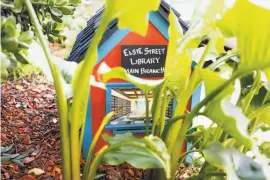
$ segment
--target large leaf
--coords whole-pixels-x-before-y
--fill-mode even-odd
[[[132,31],[142,35],[146,35],[148,26],[148,13],[151,11],[157,11],[160,4],[160,0],[147,0],[149,1],[141,0],[128,0],[130,1],[124,0],[106,0],[106,9],[104,9],[108,12],[110,20],[117,18],[118,20],[118,27],[121,28],[130,28],[131,30]]]
[[[170,26],[168,31],[170,40],[168,44],[168,49],[166,57],[165,72],[164,76],[168,81],[168,86],[175,94],[178,100],[180,100],[182,94],[187,87],[191,69],[191,62],[192,64],[191,55],[191,51],[187,49],[183,49],[182,51],[177,50],[178,43],[177,42],[181,37],[182,39],[183,34],[181,26],[178,21],[177,17],[174,14],[172,10],[171,11],[169,15]]]
[[[118,144],[123,144],[123,145],[109,151],[105,154],[104,159],[105,162],[112,165],[117,165],[122,163],[127,162],[137,168],[149,169],[150,168],[164,168],[167,178],[170,178],[170,157],[167,151],[167,149],[163,141],[159,138],[155,136],[150,135],[143,138],[137,138],[130,133],[125,133],[127,134],[116,135],[113,137],[103,136],[108,142],[112,147]],[[132,143],[129,145],[124,145],[125,143]]]
[[[270,68],[265,68],[264,71],[266,78],[268,82],[269,85],[270,83]]]
[[[108,82],[111,79],[121,79],[132,83],[142,90],[142,91],[147,92],[148,92],[153,89],[158,85],[164,81],[162,80],[147,80],[136,77],[127,73],[125,69],[121,67],[111,69],[109,72],[107,72],[102,75],[102,78],[104,82]]]
[[[206,107],[204,114],[209,118],[216,123],[223,129],[232,136],[248,147],[251,147],[252,143],[248,135],[248,131],[249,119],[243,114],[242,109],[234,105],[230,101],[230,96],[233,92],[234,89],[232,85],[229,85],[226,89],[221,92],[214,98],[211,101]],[[213,91],[223,83],[227,80],[221,78],[217,73],[206,70],[201,70],[201,77],[204,81],[206,90],[206,95],[210,94]]]
[[[211,164],[223,170],[227,173],[227,176],[228,180],[266,180],[266,177],[264,175],[262,168],[258,163],[254,162],[251,158],[244,155],[235,149],[234,148],[230,148],[226,149],[219,143],[212,143],[208,148],[203,150],[203,153],[206,160],[207,161]]]
[[[237,45],[240,53],[240,61],[239,70],[244,71],[248,70],[248,71],[256,69],[264,68],[270,65],[270,45],[269,47],[270,37],[269,29],[270,23],[270,10],[264,8],[251,3],[250,1],[244,0],[238,0],[231,9],[226,12],[224,16],[218,23],[219,26],[224,35],[228,37],[236,37],[237,41]]]

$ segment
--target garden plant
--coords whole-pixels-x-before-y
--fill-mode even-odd
[[[127,162],[138,168],[147,169],[147,178],[157,180],[174,179],[179,165],[190,152],[199,152],[204,160],[200,172],[190,179],[206,179],[217,178],[233,180],[263,180],[269,178],[270,146],[270,140],[259,145],[254,138],[254,133],[259,129],[265,131],[269,130],[270,120],[270,32],[270,10],[246,0],[238,0],[229,7],[222,0],[209,0],[205,10],[200,8],[205,1],[199,0],[188,31],[184,34],[172,10],[169,15],[169,40],[165,68],[164,78],[160,80],[145,80],[130,75],[121,67],[107,70],[100,74],[102,80],[106,82],[114,78],[119,78],[134,84],[146,94],[146,103],[151,90],[154,95],[154,102],[151,110],[146,104],[146,114],[147,120],[146,127],[147,135],[143,138],[137,138],[129,133],[114,136],[102,135],[108,144],[95,154],[93,151],[102,130],[114,113],[109,113],[104,119],[93,139],[88,154],[82,178],[80,174],[80,162],[81,150],[89,91],[89,81],[98,56],[97,49],[104,32],[111,21],[118,17],[118,28],[128,28],[132,31],[141,35],[146,35],[148,24],[148,13],[158,9],[161,0],[107,0],[100,24],[87,51],[83,61],[79,64],[72,82],[73,98],[71,103],[65,95],[60,72],[57,67],[52,61],[50,52],[39,19],[33,6],[37,2],[29,0],[21,0],[20,4],[28,13],[34,31],[45,52],[54,80],[59,110],[61,129],[61,144],[63,164],[64,179],[94,179],[98,165],[103,162],[113,165]],[[186,108],[190,98],[198,86],[204,84],[206,97],[188,112]],[[209,40],[199,61],[191,73],[192,53],[205,39]],[[207,128],[200,126],[191,129],[193,119],[203,116],[212,121],[212,125]],[[171,99],[177,100],[174,116],[165,123],[165,112]],[[229,51],[224,51],[224,38],[236,37],[237,41],[237,48]],[[192,148],[188,152],[180,153],[180,149],[187,139],[192,142]],[[209,54],[215,55],[216,59],[209,67],[202,68]],[[250,158],[246,154],[250,151],[256,150],[259,146],[259,153]],[[150,113],[153,120],[151,134],[149,129]],[[241,89],[236,98],[232,99],[232,95],[237,89]],[[266,161],[254,161],[261,156]],[[12,24],[21,23],[7,18]],[[1,39],[2,49],[7,44]],[[11,50],[16,56],[18,49]],[[46,38],[50,39],[48,33]]]

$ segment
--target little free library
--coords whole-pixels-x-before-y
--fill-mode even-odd
[[[111,22],[107,28],[99,45],[98,52],[98,60],[92,75],[98,80],[98,71],[102,63],[111,68],[122,66],[130,74],[142,78],[156,80],[163,78],[167,50],[168,38],[168,15],[171,7],[164,1],[162,1],[158,11],[149,13],[149,22],[147,34],[144,37],[129,31],[129,29],[119,29],[117,26],[117,19]],[[89,97],[84,136],[83,143],[83,153],[85,158],[86,156],[92,139],[106,114],[112,111],[116,112],[106,126],[103,133],[112,134],[120,134],[128,131],[140,137],[145,136],[145,110],[146,104],[143,91],[137,88],[132,84],[119,79],[115,79],[106,84],[106,89],[92,85],[90,86],[91,92]],[[83,59],[86,51],[90,44],[94,34],[99,24],[100,18],[105,8],[101,8],[88,22],[86,28],[79,33],[68,60],[79,63]],[[196,90],[188,105],[187,109],[192,108],[199,100],[199,91]],[[166,114],[166,120],[172,117],[176,103],[172,100],[169,104]],[[177,11],[173,10],[177,17],[185,33],[189,29],[183,20],[181,20],[180,15]],[[106,143],[100,137],[97,144],[96,151]],[[151,93],[149,95],[149,105],[151,109],[153,101],[153,97]],[[150,131],[151,129],[151,120],[150,122]],[[183,150],[187,147],[184,145]]]

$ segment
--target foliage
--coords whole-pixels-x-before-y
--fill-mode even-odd
[[[21,167],[25,167],[24,163],[23,165],[23,161],[27,156],[28,158],[28,153],[16,154],[9,154],[8,151],[10,151],[13,146],[13,143],[12,145],[4,147],[1,146],[1,163],[8,162],[12,162],[20,166]]]
[[[153,90],[155,102],[152,111],[155,126],[152,130],[152,134],[142,139],[138,139],[129,134],[119,135],[105,138],[109,144],[105,146],[95,155],[90,167],[89,167],[93,154],[93,148],[103,128],[112,114],[108,114],[104,119],[96,135],[90,148],[83,179],[94,179],[98,164],[103,160],[113,164],[118,164],[127,161],[139,168],[164,168],[154,170],[149,178],[156,179],[174,179],[179,160],[183,160],[186,155],[196,150],[206,159],[198,176],[192,179],[210,178],[214,176],[225,176],[224,171],[229,180],[242,179],[266,179],[261,165],[246,157],[244,153],[254,147],[251,137],[258,126],[267,122],[263,114],[269,112],[269,88],[269,74],[267,70],[270,66],[269,48],[268,44],[270,37],[267,31],[270,20],[270,11],[244,0],[239,0],[227,10],[224,6],[223,1],[216,1],[212,0],[207,7],[207,11],[196,10],[189,30],[184,36],[173,12],[170,12],[169,19],[170,23],[168,52],[165,76],[162,80],[150,82],[127,74],[123,68],[117,67],[101,75],[106,82],[111,78],[121,78],[134,84],[146,93],[146,101],[148,92]],[[147,16],[149,12],[157,10],[159,4],[159,0],[146,1],[142,0],[123,1],[119,0],[107,0],[101,21],[84,59],[78,66],[76,73],[72,81],[73,101],[71,106],[65,94],[59,70],[52,62],[48,48],[32,5],[30,0],[24,1],[45,53],[53,75],[58,100],[61,128],[61,143],[64,173],[64,179],[80,179],[80,161],[81,143],[84,131],[87,102],[89,93],[89,81],[95,64],[97,60],[97,51],[100,40],[108,25],[113,19],[118,18],[118,27],[127,28],[141,35],[146,35],[148,22]],[[189,112],[185,111],[189,100],[196,88],[203,83],[206,90],[206,97]],[[207,35],[210,39],[200,60],[190,76],[190,72],[192,60],[191,53],[204,40]],[[213,125],[207,130],[200,128],[191,135],[187,135],[193,121],[199,115],[204,116],[213,121]],[[224,53],[223,47],[224,36],[237,37],[239,53]],[[176,107],[173,118],[165,125],[164,121],[165,117],[164,111],[170,98],[176,100]],[[198,137],[193,144],[193,149],[183,154],[179,154],[182,144],[191,136]],[[234,102],[230,100],[238,81],[242,81],[241,86],[242,92],[240,97]],[[204,70],[203,66],[208,55],[214,52],[218,60]],[[268,154],[268,144],[264,143],[259,147],[262,152]],[[244,84],[244,79],[248,77],[254,73],[253,82]],[[261,78],[262,74],[266,74],[268,81],[262,83]],[[221,74],[229,69],[230,73],[225,79]],[[148,105],[146,111],[146,116],[150,115]],[[249,113],[250,108],[254,109],[253,113]],[[234,57],[239,54],[236,62]],[[204,1],[199,1],[198,7]],[[222,70],[216,73],[217,68]]]
[[[6,79],[8,76],[8,69],[12,69],[16,68],[19,69],[25,64],[31,63],[28,57],[28,52],[29,46],[32,42],[34,38],[34,29],[30,21],[28,13],[24,5],[23,0],[17,0],[13,1],[9,0],[1,0],[1,79]],[[43,32],[47,37],[50,42],[54,42],[54,39],[60,35],[60,26],[63,21],[63,17],[67,15],[71,15],[74,13],[75,7],[78,3],[77,1],[61,0],[54,0],[46,1],[40,0],[36,0],[32,2],[34,4],[35,12],[37,13],[39,21],[42,22],[42,26]]]
[[[240,153],[240,152],[233,148],[225,149],[222,145],[217,143],[212,143],[207,149],[203,150],[203,153],[206,160],[215,166],[222,169],[226,172],[228,180],[229,179],[240,180],[265,179],[261,166],[250,158]]]

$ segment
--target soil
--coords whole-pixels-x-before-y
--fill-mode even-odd
[[[21,162],[24,167],[22,167],[12,162],[3,162],[1,168],[1,179],[15,179],[26,180],[39,179],[48,180],[53,179],[55,180],[62,179],[62,172],[60,148],[60,131],[54,86],[45,77],[33,75],[16,81],[5,81],[1,86],[1,146],[5,146],[14,145],[8,153],[9,154],[19,154],[28,153],[27,157],[21,160]],[[142,177],[143,170],[134,168],[127,164],[123,164],[119,166],[111,166],[103,164],[98,167],[98,174],[101,179],[106,179],[111,180],[116,179],[120,180],[141,179]],[[37,168],[42,171],[45,173],[35,177],[34,174],[28,174],[33,168]],[[80,163],[84,164],[84,160],[82,158]]]
[[[12,154],[20,153],[21,154],[26,152],[29,155],[22,161],[25,167],[21,167],[14,163],[3,163],[1,169],[2,174],[0,179],[19,179],[25,175],[27,175],[30,169],[38,168],[44,171],[45,173],[36,179],[42,179],[50,177],[54,177],[54,179],[61,179],[61,168],[60,145],[60,138],[57,107],[55,99],[55,91],[52,83],[48,82],[47,79],[41,76],[31,76],[14,82],[10,81],[6,81],[2,84],[1,89],[1,146],[8,146],[13,144],[12,149],[7,153]]]

